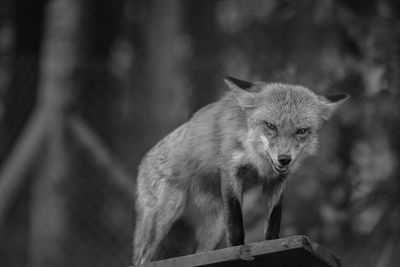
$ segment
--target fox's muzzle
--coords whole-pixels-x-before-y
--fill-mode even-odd
[[[289,165],[291,163],[292,159],[290,155],[279,155],[278,157],[278,161],[281,166],[281,167],[285,167]]]

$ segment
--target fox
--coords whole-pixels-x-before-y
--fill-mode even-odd
[[[264,240],[279,239],[282,211],[283,193],[289,176],[299,165],[302,160],[316,152],[320,129],[339,106],[349,98],[348,94],[317,95],[305,86],[279,83],[251,82],[227,76],[223,79],[230,90],[219,100],[200,109],[186,122],[173,131],[151,148],[143,158],[138,169],[135,209],[136,213],[132,260],[134,266],[153,261],[212,250],[223,244],[230,246],[245,245],[242,208],[244,192],[257,186],[261,187],[263,204],[265,207]]]

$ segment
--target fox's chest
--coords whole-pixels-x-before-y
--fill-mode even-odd
[[[261,177],[258,171],[255,167],[250,164],[243,164],[239,166],[238,166],[236,170],[236,176],[239,181],[243,184],[244,188],[245,191],[250,189],[256,186],[261,184],[263,180],[263,177]]]
[[[257,186],[263,185],[267,183],[276,179],[277,178],[275,173],[271,172],[260,172],[260,170],[254,165],[250,163],[243,163],[245,164],[239,165],[236,169],[236,176],[239,181],[243,184],[244,188],[245,191],[253,188]]]

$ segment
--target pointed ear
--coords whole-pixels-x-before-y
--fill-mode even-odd
[[[232,77],[226,76],[225,76],[224,80],[233,93],[239,104],[242,108],[248,108],[255,107],[257,103],[255,94],[250,92],[249,90],[252,86],[253,88],[253,83],[246,81],[240,80]]]
[[[338,107],[340,105],[347,101],[350,97],[350,96],[351,95],[342,93],[343,94],[332,94],[323,96],[319,96],[319,99],[321,103],[322,108],[321,111],[321,116],[324,120],[328,120],[332,115],[333,113]]]

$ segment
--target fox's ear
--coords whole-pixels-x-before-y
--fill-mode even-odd
[[[240,106],[243,108],[248,108],[255,107],[257,103],[256,95],[248,90],[254,86],[254,84],[250,82],[237,79],[229,76],[225,76],[224,80],[231,90],[232,90],[233,94],[238,101]]]
[[[343,94],[332,94],[323,96],[319,96],[319,98],[322,104],[321,116],[324,120],[328,120],[332,115],[333,113],[337,108],[337,107],[346,101],[351,97],[349,96],[351,95],[342,93]]]

